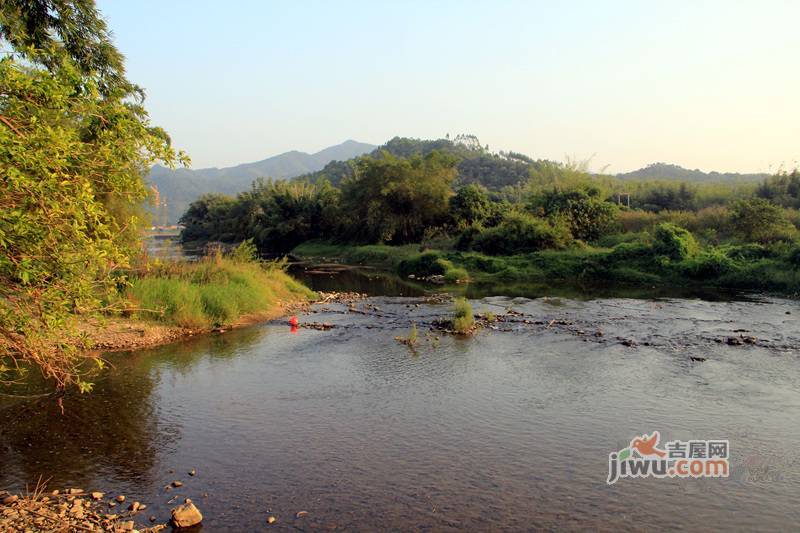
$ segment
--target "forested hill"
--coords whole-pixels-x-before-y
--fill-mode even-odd
[[[149,176],[150,182],[156,186],[162,198],[166,198],[168,223],[176,223],[191,203],[205,193],[221,193],[233,195],[250,188],[253,181],[258,177],[289,178],[319,170],[332,161],[344,161],[372,151],[375,145],[349,140],[338,145],[332,146],[312,154],[298,151],[291,151],[259,161],[225,168],[185,169],[171,170],[162,166],[153,167]]]
[[[617,177],[624,180],[668,180],[692,182],[736,182],[740,183],[749,182],[759,182],[770,176],[767,174],[760,173],[752,174],[706,172],[696,169],[692,170],[684,168],[678,165],[665,163],[653,163],[643,168],[626,173],[617,174]]]
[[[435,150],[453,155],[458,159],[458,173],[456,185],[461,184],[479,183],[491,190],[497,190],[507,186],[513,186],[526,181],[530,176],[532,167],[537,169],[547,163],[543,161],[536,161],[524,155],[511,152],[490,153],[488,146],[483,146],[475,135],[459,135],[452,139],[423,140],[410,138],[395,137],[382,146],[375,149],[370,155],[374,157],[381,157],[383,150],[397,157],[407,158],[416,155],[426,155]],[[338,186],[344,178],[352,174],[352,161],[336,161],[328,164],[320,171],[307,174],[296,178],[313,182],[323,178]]]

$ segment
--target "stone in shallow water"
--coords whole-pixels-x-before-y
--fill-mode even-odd
[[[187,504],[180,505],[172,509],[172,520],[175,526],[179,528],[184,528],[193,526],[199,524],[203,518],[201,513],[193,503],[185,503]]]

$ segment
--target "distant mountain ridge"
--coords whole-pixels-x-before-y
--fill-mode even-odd
[[[260,161],[223,168],[183,169],[172,170],[158,165],[154,166],[147,178],[150,183],[156,186],[162,199],[167,199],[167,221],[175,224],[191,203],[205,193],[221,193],[234,195],[250,188],[253,181],[258,177],[284,179],[318,171],[333,161],[344,161],[373,151],[377,146],[352,140],[348,140],[340,144],[326,148],[312,154],[294,150],[277,155]]]
[[[630,172],[617,174],[616,177],[623,180],[628,179],[673,180],[691,182],[751,182],[760,181],[771,175],[764,173],[756,173],[748,174],[736,173],[704,172],[698,169],[690,170],[675,164],[661,163],[653,163],[643,168]]]

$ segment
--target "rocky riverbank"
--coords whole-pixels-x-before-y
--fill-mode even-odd
[[[318,292],[314,301],[284,303],[267,312],[244,315],[232,324],[221,327],[209,328],[189,328],[130,318],[116,317],[107,318],[101,321],[91,320],[79,326],[79,332],[87,337],[88,353],[95,354],[102,352],[125,351],[154,347],[175,342],[194,336],[213,333],[223,333],[230,330],[278,319],[293,313],[308,312],[313,304],[339,303],[348,305],[367,298],[366,294],[350,292]]]
[[[61,490],[46,491],[42,488],[38,488],[26,495],[10,494],[0,491],[0,531],[22,531],[29,532],[74,531],[118,532],[127,531],[156,532],[166,528],[167,524],[155,524],[155,517],[151,517],[149,525],[140,525],[144,520],[143,513],[147,506],[138,502],[125,503],[125,495],[110,496],[100,492],[87,493],[77,487]]]

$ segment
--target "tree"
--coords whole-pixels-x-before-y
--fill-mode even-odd
[[[796,232],[795,228],[786,218],[782,209],[778,206],[762,198],[751,198],[749,199],[736,201],[729,207],[731,222],[736,234],[745,241],[767,243],[782,240],[790,240]]]
[[[532,212],[552,219],[563,218],[566,222],[574,238],[586,241],[596,240],[613,229],[618,211],[618,206],[605,201],[601,198],[599,189],[589,186],[569,189],[552,188],[532,197],[529,203],[529,208]]]
[[[111,42],[104,23],[91,0],[9,0],[0,4],[0,29],[14,53],[0,60],[0,243],[0,378],[23,371],[28,363],[36,364],[60,389],[72,383],[87,388],[79,376],[74,338],[68,335],[73,316],[91,314],[112,302],[121,272],[139,250],[140,206],[149,193],[141,176],[156,160],[171,165],[186,158],[172,149],[167,134],[151,125],[142,103],[142,92],[125,78],[121,56]]]
[[[450,214],[457,227],[462,228],[477,223],[483,223],[491,214],[491,202],[485,188],[479,185],[472,184],[460,188],[455,195],[450,198],[449,205]]]
[[[399,244],[419,241],[427,228],[436,226],[446,222],[448,203],[451,193],[451,184],[456,174],[456,159],[448,155],[435,151],[425,156],[414,156],[408,159],[400,159],[384,152],[381,158],[364,157],[357,161],[355,175],[342,183],[342,199],[343,215],[347,217],[348,236],[360,241]]]

